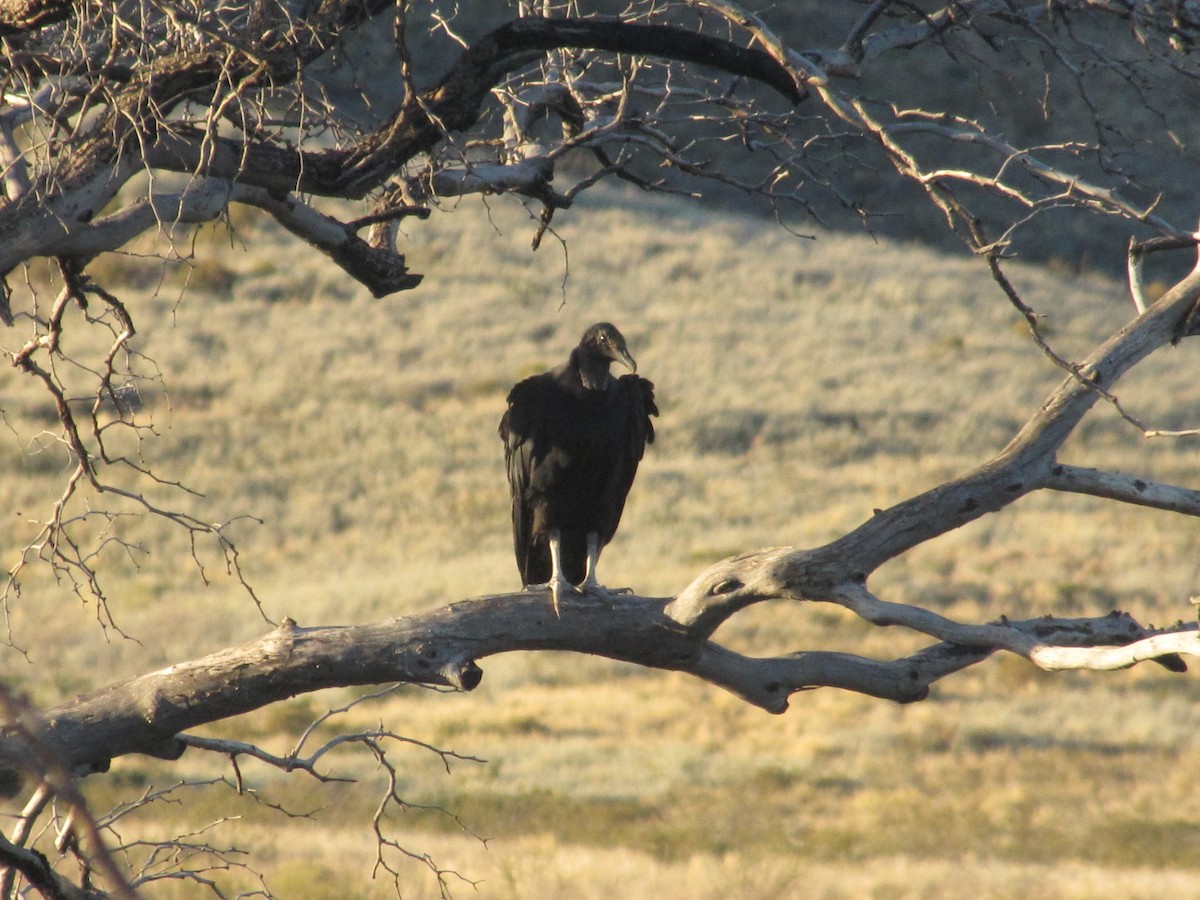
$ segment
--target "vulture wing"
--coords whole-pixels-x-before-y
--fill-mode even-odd
[[[499,426],[499,434],[504,443],[507,475],[511,494],[511,514],[515,555],[525,584],[545,582],[549,577],[550,565],[548,553],[540,551],[536,556],[545,557],[544,563],[531,559],[531,552],[534,548],[533,533],[533,510],[530,500],[530,489],[534,479],[539,456],[544,456],[545,435],[541,434],[541,424],[544,420],[540,414],[546,392],[545,376],[536,376],[522,381],[513,387],[507,398],[508,406]],[[539,577],[544,567],[545,577]]]
[[[658,416],[653,383],[642,377],[630,374],[616,379],[613,388],[614,463],[609,482],[604,495],[600,536],[602,545],[606,545],[616,532],[626,500],[647,444],[653,443],[655,435],[651,416]]]

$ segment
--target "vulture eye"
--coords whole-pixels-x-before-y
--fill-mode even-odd
[[[733,592],[742,587],[742,582],[736,579],[726,579],[719,583],[710,590],[711,595],[721,595]]]

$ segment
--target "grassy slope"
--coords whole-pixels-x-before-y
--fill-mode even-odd
[[[236,525],[247,573],[269,613],[309,624],[373,620],[515,585],[497,421],[509,383],[558,361],[590,321],[617,321],[662,400],[661,439],[649,453],[601,575],[661,595],[677,591],[706,563],[743,548],[825,542],[885,506],[966,468],[1001,446],[1059,377],[976,264],[844,235],[798,240],[769,226],[633,195],[609,196],[560,223],[568,253],[552,240],[530,255],[525,214],[497,200],[486,218],[470,207],[411,227],[410,262],[429,277],[419,292],[375,302],[321,260],[260,225],[244,223],[236,250],[222,234],[202,237],[189,291],[179,303],[179,274],[128,262],[123,296],[140,317],[140,347],[164,373],[142,387],[160,438],[141,449],[163,472],[205,492],[171,501],[209,519],[247,512],[264,520]],[[1200,896],[1200,806],[1186,764],[1197,747],[1197,681],[1149,667],[1112,675],[1044,677],[1017,660],[998,659],[937,689],[932,700],[908,709],[825,691],[798,696],[786,717],[769,717],[689,679],[569,656],[525,656],[484,661],[485,683],[471,696],[406,693],[353,715],[489,761],[455,766],[451,776],[417,751],[404,758],[403,789],[413,802],[444,802],[491,842],[486,851],[443,817],[413,812],[397,822],[408,843],[483,881],[479,896],[649,897],[902,896],[1095,896]],[[1036,496],[885,567],[871,583],[885,598],[920,602],[965,618],[1104,612],[1116,604],[1154,622],[1187,615],[1196,577],[1197,523],[1077,497]],[[265,624],[204,546],[211,585],[201,585],[179,537],[121,519],[117,532],[154,550],[134,567],[111,551],[113,614],[140,643],[103,637],[90,609],[35,577],[13,615],[14,638],[32,657],[0,656],[3,669],[43,701],[260,634]],[[283,779],[245,763],[246,776],[275,799],[328,810],[314,823],[253,814],[218,833],[262,848],[260,866],[291,895],[386,896],[370,878],[369,801],[353,789]],[[7,566],[62,466],[54,448],[32,455],[47,403],[10,373],[5,378],[0,537]],[[718,636],[746,653],[832,647],[885,657],[921,643],[902,633],[869,629],[836,609],[768,604],[742,614]],[[1130,308],[1118,284],[1023,269],[1015,277],[1063,352],[1080,353],[1125,321]],[[1192,482],[1195,441],[1146,442],[1103,409],[1071,448],[1070,461]],[[1159,427],[1187,427],[1200,395],[1200,361],[1187,343],[1137,375],[1120,393],[1137,415]],[[314,697],[211,731],[287,750],[310,716],[347,698]],[[141,760],[123,760],[91,789],[104,796],[177,777]],[[181,814],[172,809],[123,833],[161,832]],[[231,801],[222,793],[199,800],[197,816],[221,816]],[[348,755],[333,765],[373,780],[368,759]],[[190,772],[223,772],[218,760],[195,758]],[[412,897],[429,885],[414,867]]]

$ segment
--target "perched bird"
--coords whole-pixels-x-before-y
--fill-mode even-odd
[[[615,533],[644,448],[655,439],[651,416],[657,416],[652,383],[636,374],[637,367],[619,330],[608,322],[590,326],[565,364],[520,382],[512,388],[500,426],[511,493],[512,526],[517,565],[526,586],[549,586],[557,615],[560,593],[577,585],[584,591],[600,587],[595,571],[599,555]],[[611,362],[620,362],[634,373],[615,378],[608,372]]]

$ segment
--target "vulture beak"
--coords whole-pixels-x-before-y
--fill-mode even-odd
[[[637,371],[637,365],[635,360],[625,347],[617,347],[615,353],[616,353],[615,360],[623,364],[635,374]]]

